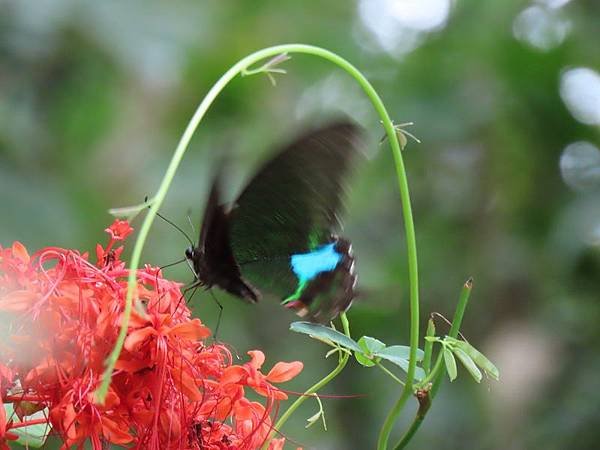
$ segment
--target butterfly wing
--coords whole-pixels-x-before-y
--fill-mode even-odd
[[[339,216],[345,191],[345,182],[362,149],[361,129],[353,124],[345,122],[330,125],[305,134],[286,147],[265,165],[249,183],[233,206],[229,214],[229,232],[232,251],[244,277],[257,287],[286,298],[298,291],[299,279],[292,266],[290,259],[292,255],[309,253],[323,245],[334,241],[332,231],[340,226]]]
[[[189,257],[194,267],[194,271],[199,281],[205,286],[209,287],[216,285],[236,296],[250,302],[258,302],[259,294],[251,285],[242,278],[239,266],[235,259],[231,248],[229,236],[229,218],[221,202],[220,189],[220,170],[214,179],[205,209],[204,217],[199,238],[198,246],[194,248]]]

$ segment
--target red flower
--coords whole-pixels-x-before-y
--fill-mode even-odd
[[[180,284],[164,279],[158,269],[147,266],[137,272],[138,281],[134,297],[134,306],[123,350],[117,361],[110,389],[104,404],[99,404],[94,397],[104,369],[104,362],[116,342],[125,302],[128,271],[120,258],[123,248],[112,249],[115,242],[125,239],[133,230],[126,221],[116,221],[107,230],[111,239],[106,247],[97,246],[97,265],[90,263],[85,253],[59,248],[45,248],[30,256],[23,245],[15,243],[9,248],[0,248],[0,390],[3,402],[13,402],[17,411],[32,411],[49,408],[48,420],[63,442],[63,448],[82,448],[85,442],[99,450],[109,443],[136,449],[256,449],[261,447],[271,432],[279,401],[288,397],[272,384],[288,381],[302,371],[302,362],[278,363],[265,375],[260,371],[266,357],[258,350],[249,352],[251,361],[242,365],[233,365],[230,351],[222,344],[205,344],[210,331],[198,318],[194,318],[181,298]],[[0,450],[6,448],[6,441],[17,437],[10,432],[12,423],[0,407]],[[245,396],[246,386],[265,397],[264,403],[250,401]],[[283,449],[284,439],[272,439],[269,450]]]
[[[127,220],[116,220],[113,224],[104,230],[110,235],[112,240],[117,241],[123,240],[127,238],[133,231],[133,229],[130,225]]]

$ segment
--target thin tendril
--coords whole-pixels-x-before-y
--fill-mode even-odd
[[[107,360],[101,384],[96,393],[96,400],[103,404],[109,388],[112,374],[126,337],[130,319],[137,280],[137,271],[141,258],[143,247],[154,219],[165,198],[174,176],[194,133],[205,114],[215,99],[231,80],[259,61],[282,54],[299,53],[309,54],[323,58],[342,68],[356,80],[370,100],[381,119],[390,143],[395,165],[402,206],[402,210],[407,246],[410,297],[410,356],[405,385],[399,398],[388,415],[380,432],[377,448],[381,450],[386,448],[391,430],[398,417],[403,406],[412,392],[417,358],[417,351],[419,336],[419,302],[416,239],[407,177],[400,146],[392,121],[379,95],[361,72],[346,60],[334,53],[319,47],[301,44],[286,44],[263,49],[244,57],[223,74],[208,92],[199,105],[186,128],[177,146],[148,213],[145,217],[133,249],[129,271],[127,292],[120,331],[114,347]]]

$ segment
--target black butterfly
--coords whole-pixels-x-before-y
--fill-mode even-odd
[[[258,171],[236,201],[230,207],[222,206],[220,196],[220,175],[215,177],[208,200],[197,246],[188,248],[184,254],[192,265],[197,279],[195,284],[207,287],[217,286],[234,295],[251,303],[258,302],[262,291],[281,296],[283,305],[294,310],[301,316],[314,321],[327,322],[349,307],[353,298],[356,279],[351,245],[348,240],[336,236],[333,231],[340,226],[338,214],[341,208],[345,180],[362,149],[361,130],[351,123],[343,122],[317,129],[302,136],[286,147]]]

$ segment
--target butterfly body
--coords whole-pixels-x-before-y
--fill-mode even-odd
[[[198,283],[208,287],[216,286],[250,303],[258,302],[263,292],[279,296],[283,305],[309,320],[326,322],[348,308],[353,298],[356,279],[352,249],[349,241],[333,234],[340,224],[338,215],[344,190],[344,182],[361,147],[360,130],[350,123],[339,123],[310,132],[286,147],[265,165],[250,182],[236,201],[229,208],[221,203],[219,174],[213,182],[206,207],[198,245],[187,250],[186,257],[193,267]]]

